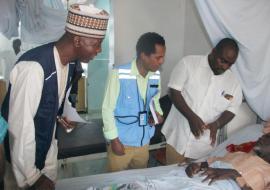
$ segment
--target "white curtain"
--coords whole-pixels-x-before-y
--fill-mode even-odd
[[[234,38],[239,43],[240,53],[236,63],[232,68],[233,72],[237,75],[241,83],[246,100],[251,107],[262,119],[266,120],[270,119],[270,20],[270,0],[194,0],[206,30],[213,45],[217,43],[221,38],[230,37]]]
[[[9,39],[12,37],[14,37],[18,36],[18,25],[19,21],[17,12],[16,11],[16,0],[0,0],[0,32]]]
[[[58,40],[65,32],[64,28],[66,23],[67,10],[66,5],[67,1],[57,0],[0,0],[0,32],[4,34],[8,38],[14,37],[18,36],[18,24],[21,20],[21,26],[20,37],[22,41],[22,52],[39,45],[47,43]],[[70,0],[69,4],[76,3],[89,3],[95,4],[96,0]]]
[[[16,37],[18,36],[18,24],[21,20],[21,37],[23,42],[28,43],[32,43],[41,44],[50,42],[55,40],[59,38],[64,32],[65,21],[67,12],[64,8],[63,4],[61,0],[4,0],[0,0],[0,32],[4,34],[7,38]]]
[[[47,0],[17,0],[18,10],[20,14],[21,26],[21,38],[24,43],[35,44],[39,45],[47,43],[52,41],[56,41],[60,37],[63,35],[64,31],[66,16],[67,12],[64,8],[63,4],[61,0],[54,0],[52,4]]]

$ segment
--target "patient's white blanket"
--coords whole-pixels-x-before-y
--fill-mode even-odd
[[[175,166],[175,169],[165,174],[161,174],[153,178],[153,177],[144,176],[143,173],[139,176],[136,177],[132,179],[128,179],[125,175],[119,176],[118,180],[123,182],[121,183],[115,183],[109,184],[103,185],[91,186],[86,189],[89,190],[109,190],[113,189],[126,190],[165,190],[163,189],[170,190],[206,190],[204,189],[213,190],[236,190],[240,189],[234,180],[224,180],[215,182],[209,186],[207,182],[200,182],[206,177],[201,177],[197,175],[192,178],[187,177],[185,171],[185,167],[179,167]],[[219,162],[215,162],[211,167],[220,168],[230,168],[231,166],[225,163]]]
[[[227,153],[226,148],[227,145],[232,144],[239,144],[251,141],[255,141],[260,137],[264,134],[263,133],[262,130],[263,126],[259,124],[252,124],[254,125],[250,125],[236,132],[230,137],[225,141],[216,147],[207,157],[219,156],[223,156]],[[204,161],[207,158],[203,158]]]

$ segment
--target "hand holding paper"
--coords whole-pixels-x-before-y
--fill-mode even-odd
[[[61,125],[62,126],[64,127],[67,133],[71,132],[74,128],[75,126],[75,122],[70,121],[67,117],[57,116],[57,120]]]
[[[150,111],[152,116],[153,117],[149,119],[149,124],[152,126],[163,122],[163,118],[159,113],[155,111],[154,99],[152,98],[150,102]]]
[[[69,103],[68,99],[70,92],[71,88],[69,88],[67,92],[65,101],[64,106],[64,108],[62,116],[64,116],[61,118],[66,118],[65,121],[66,122],[68,121],[71,125],[69,126],[73,126],[72,125],[72,122],[79,122],[86,123],[86,121],[81,118],[77,112],[75,108],[72,107],[70,101]],[[67,127],[66,130],[67,133],[71,132],[74,128],[74,127]],[[65,127],[62,122],[57,118],[60,123]]]

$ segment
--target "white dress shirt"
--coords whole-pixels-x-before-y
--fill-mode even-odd
[[[208,63],[207,56],[187,56],[178,63],[173,70],[168,87],[180,91],[188,106],[202,119],[205,124],[208,124],[215,121],[223,112],[227,110],[235,114],[242,101],[242,93],[240,85],[238,81],[230,70],[228,70],[224,73],[220,75],[214,75]],[[210,130],[205,130],[203,135],[198,139],[195,138],[190,129],[188,121],[173,105],[162,129],[162,133],[165,135],[167,143],[173,146],[177,152],[187,157],[196,159],[204,156],[212,150],[210,135]],[[230,100],[226,99],[223,95],[228,94],[234,97]]]

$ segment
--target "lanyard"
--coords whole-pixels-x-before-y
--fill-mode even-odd
[[[143,110],[141,109],[140,98],[140,94],[138,85],[138,81],[136,78],[137,93],[137,99],[139,107],[139,111],[146,111],[147,98],[148,86],[148,80],[147,82],[147,86],[145,94],[145,103],[143,98],[142,100],[143,102]]]

